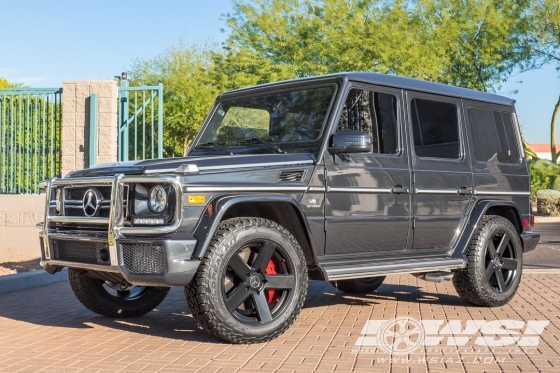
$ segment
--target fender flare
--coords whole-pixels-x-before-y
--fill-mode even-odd
[[[500,206],[510,207],[512,208],[519,227],[523,229],[522,221],[518,206],[515,202],[508,200],[478,200],[470,213],[467,223],[463,229],[460,237],[455,247],[452,252],[451,257],[456,258],[463,258],[465,254],[473,234],[480,221],[486,213],[491,207]],[[520,235],[523,232],[519,232]]]
[[[306,216],[299,203],[292,197],[282,194],[262,194],[256,195],[235,195],[219,196],[212,199],[208,205],[212,204],[213,214],[210,215],[205,222],[200,221],[195,229],[194,234],[197,238],[199,243],[195,249],[192,256],[194,258],[202,258],[206,251],[213,236],[226,212],[233,206],[240,203],[261,202],[275,202],[288,203],[295,208],[295,211],[299,216],[304,233],[311,252],[313,263],[307,264],[318,264],[318,259],[316,249],[311,238],[311,233]],[[207,205],[206,211],[209,210]]]

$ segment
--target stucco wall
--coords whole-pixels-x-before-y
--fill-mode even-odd
[[[38,235],[39,230],[35,227],[36,223],[43,220],[45,203],[45,195],[4,195],[0,194],[0,263],[12,261],[22,261],[35,259],[40,257],[40,249]]]

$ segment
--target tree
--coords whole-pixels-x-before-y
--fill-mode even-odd
[[[528,37],[530,0],[524,0],[344,0],[258,0],[252,1],[234,0],[234,12],[225,18],[232,31],[226,46],[232,49],[239,48],[254,54],[261,61],[269,61],[298,76],[304,76],[353,70],[395,74],[482,90],[494,90],[514,72],[531,68],[532,52]]]
[[[560,69],[560,4],[558,0],[538,0],[534,8],[534,19],[533,23],[535,26],[533,30],[535,52],[546,62],[552,61],[557,63],[558,68]],[[560,156],[560,152],[556,152],[556,134],[557,120],[560,113],[560,96],[553,110],[550,127],[550,137],[551,157],[552,163],[557,163]]]
[[[182,41],[175,46],[171,47],[159,55],[151,59],[134,61],[130,74],[130,85],[154,85],[163,82],[164,90],[164,156],[183,156],[198,131],[214,100],[217,93],[216,87],[209,78],[208,72],[212,64],[212,46],[206,45],[202,46]]]
[[[20,87],[23,85],[20,83],[11,83],[7,80],[3,78],[0,78],[0,88],[9,88]]]
[[[211,80],[215,88],[220,92],[261,84],[282,80],[297,78],[295,72],[288,66],[275,63],[269,59],[263,58],[253,51],[246,48],[231,47],[233,48],[226,48],[222,51],[211,51],[213,63],[208,73]]]

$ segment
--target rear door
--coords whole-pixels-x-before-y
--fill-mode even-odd
[[[371,133],[372,141],[372,150],[367,153],[331,155],[325,154],[327,191],[325,201],[326,254],[356,254],[369,255],[373,253],[401,251],[406,249],[410,228],[410,196],[411,178],[408,155],[403,128],[402,90],[358,84],[352,86],[347,93],[345,104],[339,119],[337,130],[358,130]]]
[[[413,249],[449,249],[458,235],[460,227],[464,222],[472,195],[473,182],[469,154],[462,117],[461,100],[449,97],[412,92],[407,92],[409,132],[411,136],[413,179]]]

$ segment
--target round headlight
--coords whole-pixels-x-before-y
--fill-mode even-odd
[[[167,202],[167,193],[164,187],[160,185],[155,185],[157,186],[152,187],[149,194],[149,206],[151,210],[155,213],[160,213],[166,208]]]

